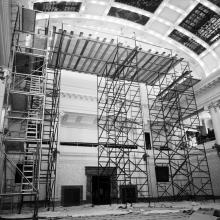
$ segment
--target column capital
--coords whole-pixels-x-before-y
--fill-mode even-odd
[[[214,101],[208,104],[208,108],[209,112],[211,109],[215,109],[216,110],[218,108],[220,108],[220,100],[215,100],[217,101]]]

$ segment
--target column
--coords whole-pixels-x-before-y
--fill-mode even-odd
[[[212,102],[208,107],[208,108],[210,112],[213,125],[215,135],[216,139],[216,144],[220,145],[220,101],[216,101],[218,102]]]
[[[5,109],[3,108],[5,92],[6,87],[7,83],[6,83],[9,73],[9,69],[5,67],[0,67],[0,73],[2,73],[1,77],[0,78],[0,132],[4,132],[2,131],[3,127],[4,117],[5,113]]]

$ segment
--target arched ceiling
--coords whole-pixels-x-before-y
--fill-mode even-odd
[[[161,50],[160,47],[172,49],[178,56],[183,58],[190,63],[190,66],[195,76],[203,78],[219,70],[220,70],[220,0],[114,0],[78,0],[54,1],[32,0],[35,9],[46,12],[50,17],[50,23],[60,28],[62,24],[65,30],[72,30],[76,33],[84,32],[84,36],[91,34],[96,37],[105,37],[110,40],[116,35],[126,36],[158,46],[154,50]],[[45,18],[45,14],[39,13],[37,17],[38,20]]]

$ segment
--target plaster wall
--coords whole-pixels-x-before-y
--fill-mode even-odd
[[[75,185],[79,185],[83,186],[83,199],[85,202],[86,198],[86,183],[87,179],[85,172],[85,167],[88,166],[97,166],[98,164],[97,148],[82,147],[66,146],[62,146],[62,149],[59,156],[58,155],[57,172],[56,194],[56,200],[59,201],[61,200],[61,187],[64,186]]]
[[[66,146],[61,146],[61,151],[58,158],[57,173],[56,198],[59,202],[61,198],[61,186],[72,185],[79,185],[83,186],[83,200],[86,201],[86,196],[87,178],[85,174],[85,166],[97,166],[98,161],[97,152],[97,148],[86,147]],[[220,157],[217,153],[215,149],[212,149],[213,143],[214,142],[210,142],[205,144],[207,151],[207,156],[210,172],[214,193],[215,196],[220,197],[220,187],[219,189],[220,181],[220,173],[218,172],[220,165]],[[150,196],[157,197],[156,179],[154,162],[151,149],[148,152],[149,157],[148,158],[148,170],[150,178],[149,183],[150,192]]]
[[[97,123],[96,119],[97,115],[96,84],[96,78],[93,76],[69,72],[62,72],[63,75],[61,87],[61,115],[59,141],[62,142],[88,142],[97,143]],[[86,201],[86,192],[87,182],[85,172],[85,166],[97,166],[98,162],[97,155],[97,148],[93,147],[65,146],[60,144],[58,157],[57,170],[56,197],[57,201],[60,201],[61,197],[61,186],[75,185],[79,185],[83,186],[83,200]],[[219,187],[220,181],[220,176],[217,168],[220,166],[220,159],[215,150],[211,148],[213,143],[206,144],[208,161],[215,195],[220,197],[220,191]],[[148,161],[148,171],[150,175],[150,193],[152,197],[157,197],[156,180],[154,162],[151,149],[147,152],[149,156]],[[146,88],[145,85],[141,85],[142,108],[144,123],[144,127],[145,131],[150,131],[149,124],[148,108]]]

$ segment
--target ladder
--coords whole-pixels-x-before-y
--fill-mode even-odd
[[[34,191],[34,170],[35,162],[34,164],[35,159],[34,152],[29,149],[27,146],[25,153],[25,155],[23,165],[23,174],[21,184],[21,190],[23,193],[32,192]]]
[[[39,93],[43,92],[42,91],[41,85],[41,81],[40,77],[34,76],[32,75],[30,82],[30,92]]]
[[[39,137],[39,126],[37,121],[29,120],[28,119],[26,133],[26,138],[29,139],[38,139]]]

